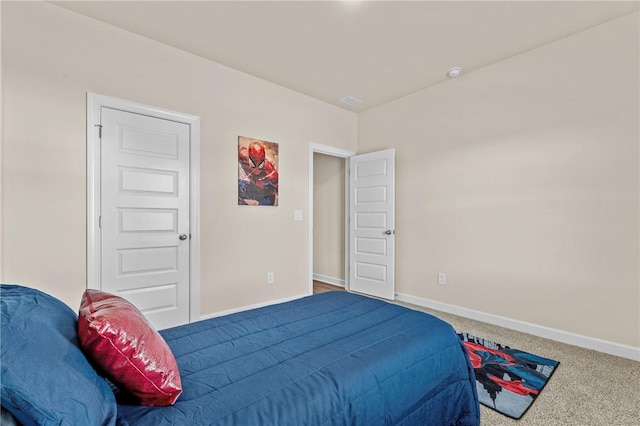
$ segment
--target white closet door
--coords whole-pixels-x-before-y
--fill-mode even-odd
[[[189,126],[183,123],[102,107],[101,112],[102,135],[101,146],[101,289],[120,295],[135,304],[158,330],[189,322],[189,275],[190,245],[189,212],[190,198],[189,189],[190,139]]]

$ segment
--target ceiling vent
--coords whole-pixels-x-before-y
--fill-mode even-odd
[[[342,98],[341,97],[340,102],[341,102],[348,105],[353,107],[361,105],[363,101],[354,97],[350,96],[346,96]]]

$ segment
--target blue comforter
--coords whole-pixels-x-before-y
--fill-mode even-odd
[[[181,373],[183,393],[173,407],[150,407],[118,405],[118,424],[135,426],[186,425],[192,426],[209,425],[257,426],[268,425],[428,425],[479,425],[480,417],[473,370],[460,340],[450,325],[430,315],[378,300],[344,292],[329,292],[285,303],[194,323],[161,331],[176,358]]]

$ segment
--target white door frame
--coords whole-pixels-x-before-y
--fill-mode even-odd
[[[190,211],[190,253],[189,322],[200,320],[200,217],[199,213],[200,199],[199,183],[200,177],[200,121],[199,117],[167,110],[87,92],[87,214],[86,218],[87,226],[87,288],[100,289],[101,254],[100,249],[101,243],[98,220],[101,209],[100,202],[100,143],[99,134],[100,112],[101,106],[187,124],[190,129],[190,199],[189,203]]]
[[[352,151],[314,143],[309,143],[309,156],[308,163],[309,175],[308,179],[309,185],[308,230],[308,239],[309,243],[308,252],[308,294],[313,294],[313,261],[314,257],[313,248],[314,244],[313,239],[313,218],[314,184],[314,153],[322,154],[345,159],[345,171],[346,175],[345,184],[345,230],[348,230],[349,211],[349,163],[347,160],[356,153]],[[345,236],[345,289],[349,290],[349,239],[348,232]]]

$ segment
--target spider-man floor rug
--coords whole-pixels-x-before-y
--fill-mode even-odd
[[[468,352],[475,372],[478,396],[480,403],[514,419],[519,419],[532,404],[544,387],[558,365],[558,361],[553,360],[515,349],[464,333],[459,334]]]

